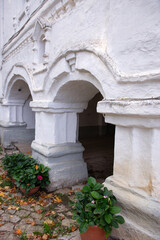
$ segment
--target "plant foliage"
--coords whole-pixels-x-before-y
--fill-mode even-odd
[[[105,232],[106,237],[110,235],[112,231],[112,227],[117,228],[118,228],[118,224],[122,224],[124,223],[124,219],[122,216],[118,215],[121,210],[120,207],[116,206],[116,199],[111,190],[108,190],[105,186],[103,189],[103,185],[97,182],[95,178],[91,177],[90,177],[87,184],[83,187],[82,191],[76,193],[76,197],[77,201],[73,204],[74,213],[74,217],[79,225],[79,229],[80,233],[83,233],[87,231],[89,226],[93,226],[96,225],[103,229]]]
[[[39,186],[43,188],[50,183],[49,176],[49,168],[45,166],[42,164],[37,163],[37,161],[28,155],[24,155],[23,153],[19,153],[17,154],[9,155],[5,155],[5,156],[2,160],[4,170],[6,170],[9,176],[13,178],[15,181],[15,185],[24,189],[26,193],[30,191],[30,189],[35,188],[33,187]]]

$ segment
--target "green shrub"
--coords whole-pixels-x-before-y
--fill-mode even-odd
[[[49,168],[45,166],[42,164],[38,164],[36,160],[29,156],[22,153],[18,153],[18,154],[7,155],[6,153],[5,157],[2,160],[2,162],[4,170],[6,170],[8,175],[12,178],[16,180],[15,183],[17,187],[25,188],[26,192],[26,193],[36,186],[44,187],[50,183],[49,176]]]
[[[121,211],[120,207],[116,206],[116,199],[111,190],[109,190],[101,184],[97,182],[95,178],[91,177],[88,180],[88,184],[84,186],[81,192],[76,192],[76,197],[77,201],[73,204],[74,213],[74,217],[79,225],[79,229],[80,233],[83,233],[87,231],[89,226],[93,226],[97,225],[98,226],[104,230],[106,234],[106,237],[110,235],[112,230],[112,227],[118,228],[118,224],[123,224],[124,220],[122,216],[118,215],[117,214]]]

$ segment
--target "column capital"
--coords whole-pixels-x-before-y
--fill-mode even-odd
[[[45,102],[39,101],[33,101],[31,102],[30,103],[30,107],[31,107],[33,111],[38,112],[43,112],[58,113],[73,112],[77,113],[79,112],[83,112],[83,110],[87,108],[87,104],[89,103],[63,103],[55,102],[43,101]]]
[[[149,128],[160,127],[160,123],[159,119],[160,115],[160,99],[150,98],[152,99],[117,99],[103,100],[99,102],[98,103],[97,108],[97,112],[101,113],[104,115],[105,119],[106,122],[121,126],[132,127],[144,127]]]

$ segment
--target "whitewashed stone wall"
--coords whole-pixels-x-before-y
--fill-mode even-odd
[[[160,150],[159,146],[160,130],[159,119],[160,115],[159,110],[160,69],[159,71],[160,9],[159,0],[118,0],[34,0],[16,1],[2,0],[0,10],[0,47],[1,51],[0,60],[0,129],[1,143],[5,146],[9,144],[14,140],[21,141],[28,141],[30,136],[29,130],[35,126],[35,136],[32,144],[33,156],[50,167],[51,184],[49,190],[74,184],[87,178],[87,169],[83,159],[84,148],[78,141],[77,131],[78,127],[78,114],[86,109],[89,101],[100,91],[104,99],[97,104],[97,111],[105,116],[105,121],[116,125],[115,146],[114,173],[112,177],[106,179],[105,184],[113,189],[122,207],[126,222],[125,226],[112,234],[126,240],[131,239],[159,239],[160,233],[159,227],[160,221],[159,201],[160,195],[160,167],[159,160]],[[31,94],[30,106],[33,112],[28,114],[27,102]]]

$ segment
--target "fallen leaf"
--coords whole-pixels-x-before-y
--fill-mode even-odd
[[[0,235],[4,235],[5,233],[4,232],[0,232]]]
[[[45,216],[48,216],[52,214],[52,211],[47,211],[49,212],[45,213]]]
[[[35,211],[38,213],[41,213],[42,211],[42,209],[40,209]]]
[[[31,208],[32,207],[36,206],[36,204],[31,204]]]
[[[73,232],[78,229],[77,228],[76,226],[72,226],[71,229],[72,233]]]
[[[8,210],[12,209],[15,210],[19,210],[19,207],[15,206],[10,206],[9,205]]]
[[[46,234],[44,234],[41,239],[43,240],[47,240],[48,239],[48,235]]]
[[[5,195],[5,193],[4,192],[0,192],[0,197],[4,197]]]
[[[61,203],[62,201],[62,199],[60,197],[56,196],[55,195],[54,202],[55,203]]]
[[[32,234],[27,234],[26,237],[27,235],[27,239],[31,239],[32,238]]]
[[[53,196],[53,194],[51,193],[49,194],[48,194],[44,197],[47,198],[52,198]]]
[[[21,229],[16,229],[16,231],[14,233],[18,235],[21,235],[22,233]]]
[[[36,225],[36,222],[34,220],[31,224],[32,226]]]
[[[50,225],[55,225],[54,221],[53,221],[49,219],[48,219],[43,222]]]
[[[5,223],[0,223],[0,226],[3,226],[4,224]]]
[[[57,238],[58,235],[57,234],[53,234],[52,237],[53,238]]]

